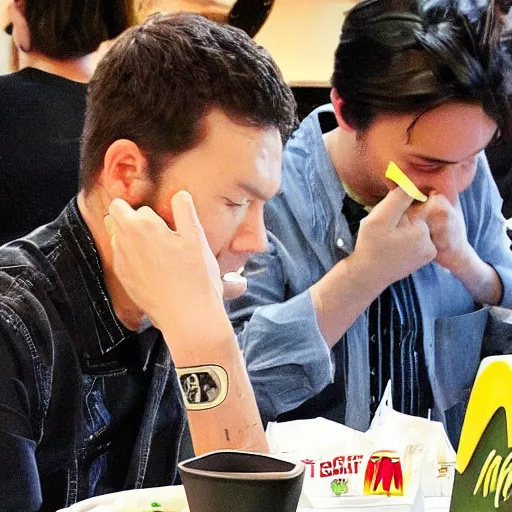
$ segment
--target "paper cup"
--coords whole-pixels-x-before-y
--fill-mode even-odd
[[[265,511],[296,512],[304,477],[304,466],[301,462],[295,463],[278,459],[270,455],[228,450],[213,452],[181,462],[178,466],[191,512],[261,512]]]

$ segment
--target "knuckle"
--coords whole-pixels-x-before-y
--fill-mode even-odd
[[[131,225],[132,230],[138,235],[144,235],[150,233],[154,226],[154,221],[150,215],[144,212],[140,212],[137,216],[133,221]]]
[[[423,242],[426,238],[430,238],[430,230],[428,225],[424,222],[418,222],[414,224],[414,225],[418,239]]]
[[[369,230],[373,226],[375,222],[373,218],[370,216],[365,216],[360,222],[360,224],[359,231],[364,230]]]
[[[449,210],[444,206],[446,205],[438,204],[432,209],[431,214],[431,220],[442,223],[447,222],[450,216]]]
[[[150,219],[146,217],[140,217],[137,221],[135,225],[138,230],[142,235],[151,229],[153,224],[151,220],[152,219]]]

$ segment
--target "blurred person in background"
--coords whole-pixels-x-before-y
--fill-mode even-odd
[[[486,154],[491,171],[503,199],[502,212],[506,219],[512,219],[512,142],[508,140],[498,140],[486,149]],[[506,28],[506,34],[504,38],[504,44],[512,55],[512,34],[510,27],[510,15],[505,18]],[[507,232],[510,238],[512,238],[512,224],[510,221],[507,225]]]
[[[2,113],[0,123],[0,244],[26,234],[36,227],[53,219],[77,192],[80,151],[80,139],[83,128],[87,85],[96,64],[94,54],[102,42],[114,38],[134,22],[133,0],[94,0],[87,2],[75,0],[12,0],[3,7],[2,24],[12,36],[17,51],[19,71],[0,77],[0,106]]]

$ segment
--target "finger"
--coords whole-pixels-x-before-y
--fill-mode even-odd
[[[457,208],[457,204],[459,204],[459,201],[454,205],[446,196],[440,193],[436,192],[431,192],[429,195],[430,203],[435,207],[440,207],[449,210],[453,208]]]
[[[176,230],[180,235],[185,237],[190,236],[205,237],[203,228],[198,218],[192,197],[188,192],[183,190],[176,193],[171,200],[171,204]]]
[[[147,206],[141,206],[141,207],[137,209],[137,217],[149,220],[152,222],[156,222],[160,224],[165,222],[162,217],[155,212],[151,207]]]
[[[422,203],[416,202],[409,208],[407,212],[407,216],[411,223],[419,221],[425,222],[429,215],[429,211],[431,210],[433,203],[430,201]]]
[[[164,233],[171,233],[175,234],[169,227],[163,218],[159,215],[151,208],[148,206],[141,206],[137,211],[137,220],[140,221],[140,228],[145,232],[156,229],[161,231],[160,235],[164,235]]]
[[[404,227],[411,224],[411,221],[409,216],[409,212],[407,212],[407,213],[403,215],[399,222],[397,223],[397,227]]]
[[[223,296],[224,300],[232,300],[239,297],[245,293],[247,289],[247,279],[243,276],[236,272],[229,272],[222,277],[223,291]]]
[[[109,207],[108,212],[111,218],[116,224],[120,229],[126,223],[136,218],[136,213],[134,209],[124,200],[120,198],[116,198],[110,203]]]
[[[411,197],[398,186],[391,190],[382,201],[375,206],[370,214],[372,219],[387,225],[390,227],[396,227],[399,223],[406,212],[414,201],[415,200]]]
[[[154,210],[147,206],[143,206],[135,211],[127,202],[120,198],[114,199],[109,207],[109,215],[105,217],[107,230],[110,230],[110,233],[122,232],[127,233],[130,227],[138,226],[141,231],[146,232],[150,226],[156,226],[168,230],[168,226],[165,222]]]
[[[136,212],[126,201],[120,198],[116,198],[109,204],[108,215],[104,218],[104,222],[112,241],[112,239],[116,233],[126,233],[126,228],[134,222],[136,218]]]

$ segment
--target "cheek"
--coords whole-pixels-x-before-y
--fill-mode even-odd
[[[203,225],[207,239],[214,255],[217,256],[222,252],[228,249],[240,224],[238,217],[228,210],[214,213],[206,218]]]
[[[203,228],[210,247],[216,257],[222,249],[224,245],[224,226],[220,223],[213,222],[210,220],[202,222]]]
[[[477,167],[477,162],[475,161],[461,169],[461,176],[459,182],[458,192],[460,193],[466,190],[470,186],[474,179],[476,175]]]

